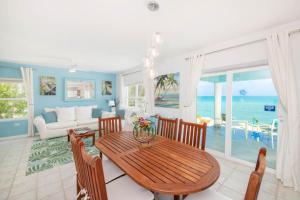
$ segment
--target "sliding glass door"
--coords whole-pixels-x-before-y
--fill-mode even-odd
[[[229,71],[216,75],[204,75],[201,79],[198,85],[197,98],[197,122],[200,123],[206,122],[208,124],[207,133],[207,148],[221,152],[228,156],[251,162],[256,162],[259,147],[266,147],[268,152],[267,161],[268,167],[275,168],[276,159],[277,137],[278,120],[277,119],[277,109],[278,99],[268,68],[254,68],[249,70],[239,71]]]
[[[201,78],[200,82],[198,83],[197,98],[197,123],[203,123],[203,122],[207,123],[207,128],[206,147],[224,153],[225,149],[225,133],[226,99],[225,95],[226,91],[226,77],[225,73],[220,75],[210,76]]]
[[[278,125],[277,114],[277,110],[278,98],[268,69],[261,69],[259,70],[233,73],[232,96],[232,143],[231,154],[233,157],[252,162],[256,162],[257,153],[260,147],[266,147],[268,152],[267,161],[267,165],[271,168],[275,168],[277,141],[277,129]]]

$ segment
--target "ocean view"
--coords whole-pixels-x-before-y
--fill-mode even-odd
[[[278,96],[233,96],[232,105],[233,120],[246,120],[250,123],[256,120],[260,123],[267,124],[271,124],[273,119],[277,119],[277,112]],[[197,116],[205,117],[214,118],[214,102],[215,96],[197,96]],[[222,113],[226,114],[226,97],[222,95]],[[272,105],[276,106],[275,112],[265,111],[264,108],[265,105]]]

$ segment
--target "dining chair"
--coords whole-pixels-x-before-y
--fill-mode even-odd
[[[255,169],[250,175],[247,188],[246,193],[244,197],[245,200],[255,200],[257,199],[261,184],[264,173],[266,166],[266,148],[261,148],[259,151],[258,158],[257,160]],[[184,199],[187,200],[207,200],[205,199],[214,200],[229,200],[231,199],[211,189],[207,189],[207,190],[200,192],[192,194],[191,194]]]
[[[100,137],[106,134],[111,133],[118,132],[122,131],[121,117],[117,116],[119,117],[102,118],[98,118],[99,130],[99,137]]]
[[[85,176],[86,187],[85,188],[88,199],[93,200],[121,200],[119,199],[126,200],[153,200],[154,196],[151,192],[143,188],[137,184],[127,176],[124,176],[108,184],[105,184],[105,173],[103,172],[103,168],[101,158],[97,156],[93,157],[86,152],[84,147],[81,143],[80,147],[81,149],[81,154],[83,159],[83,163]]]
[[[77,182],[76,180],[77,195],[80,191],[80,190],[86,186],[84,170],[83,165],[83,160],[82,158],[80,146],[83,145],[84,147],[84,143],[83,143],[80,138],[76,137],[73,129],[72,129],[70,130],[69,131],[70,135],[71,147],[75,164],[76,172],[76,176]],[[109,183],[124,175],[124,172],[113,163],[112,161],[108,160],[103,160],[103,165],[105,176],[105,183]]]
[[[172,119],[164,118],[160,116],[158,116],[157,131],[157,135],[165,137],[169,139],[176,140],[177,134],[178,119]]]
[[[207,125],[206,123],[200,124],[197,123],[185,122],[181,119],[179,125],[178,141],[182,143],[190,145],[199,149],[201,144],[201,150],[205,150],[206,136],[206,131]]]

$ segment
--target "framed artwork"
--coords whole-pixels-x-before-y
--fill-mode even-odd
[[[56,95],[56,81],[55,77],[51,76],[41,76],[40,79],[40,95],[47,95],[51,96],[52,95]]]
[[[80,79],[70,78],[66,78],[65,81],[65,100],[68,101],[72,101],[91,100],[95,100],[95,80]]]
[[[154,85],[155,91],[155,105],[156,107],[175,108],[179,108],[179,94],[180,78],[179,73],[169,73],[171,74],[161,75],[159,76],[154,79],[155,87]]]
[[[108,81],[104,80],[102,82],[102,90],[101,94],[104,95],[112,95],[112,81]]]

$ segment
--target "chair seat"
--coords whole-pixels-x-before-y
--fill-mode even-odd
[[[154,195],[149,191],[140,186],[136,183],[129,177],[128,176],[124,176],[111,182],[106,185],[107,192],[108,198],[110,200],[152,200],[154,199]]]
[[[107,183],[125,174],[124,173],[118,166],[117,166],[111,161],[108,159],[102,161],[104,174],[105,182],[106,183]]]
[[[207,190],[196,193],[191,194],[186,197],[185,200],[231,200],[231,199],[211,189],[207,189]]]

